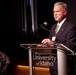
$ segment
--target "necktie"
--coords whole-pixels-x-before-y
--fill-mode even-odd
[[[59,25],[57,25],[55,30],[55,34],[59,33],[58,32]]]

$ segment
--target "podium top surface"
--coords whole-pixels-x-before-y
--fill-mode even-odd
[[[75,53],[64,45],[62,44],[53,44],[55,45],[49,44],[51,45],[45,44],[20,44],[21,48],[22,46],[23,48],[28,50],[31,49],[34,51],[40,51],[41,53],[41,51],[48,52],[48,53],[52,51],[52,50],[55,51],[58,49],[63,50],[67,52],[73,53]],[[48,51],[46,51],[46,50],[47,50]]]
[[[52,53],[54,53],[58,52],[56,51],[57,49],[56,45],[52,45],[51,43],[51,45],[43,44],[20,44],[20,46],[28,50],[32,49],[32,52],[37,53],[44,53],[45,54],[54,52]]]
[[[20,46],[26,49],[31,49],[29,48],[34,49],[57,49],[56,45],[52,45],[51,43],[51,45],[43,44],[20,44]]]

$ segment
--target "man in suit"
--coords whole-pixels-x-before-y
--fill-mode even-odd
[[[66,16],[67,14],[67,4],[63,2],[57,2],[54,4],[53,11],[53,15],[56,22],[57,20],[57,23],[53,25],[52,26],[50,32],[49,38],[43,39],[41,43],[44,44],[48,44],[61,43],[63,44],[72,50],[76,50],[74,48],[76,47],[71,43],[76,43],[76,26],[69,22]],[[51,75],[58,75],[57,70],[57,64],[56,64],[52,67],[51,68]]]

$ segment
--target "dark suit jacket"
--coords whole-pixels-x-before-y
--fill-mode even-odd
[[[72,43],[76,44],[76,25],[74,25],[68,21],[67,20],[63,24],[60,29],[59,32],[57,33],[57,35],[56,35],[57,38],[56,38],[56,43],[61,43],[63,44],[72,50],[75,50],[75,48],[76,48],[75,45],[72,44]],[[53,36],[55,36],[55,28],[56,28],[56,24],[53,25],[51,28],[49,38],[52,39]],[[72,43],[71,43],[72,42]]]

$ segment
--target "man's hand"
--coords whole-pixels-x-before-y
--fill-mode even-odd
[[[54,42],[53,41],[47,38],[47,39],[42,40],[42,42],[40,43],[45,44],[50,44],[51,45],[52,44],[53,46]]]

